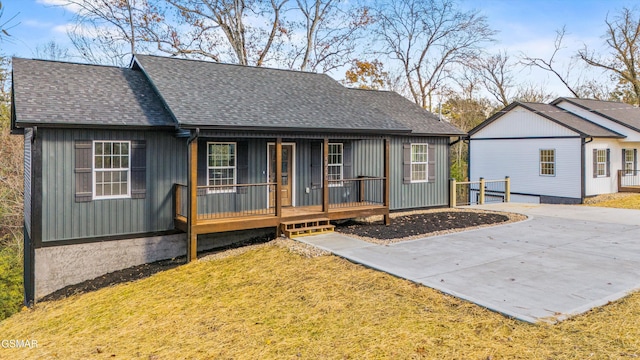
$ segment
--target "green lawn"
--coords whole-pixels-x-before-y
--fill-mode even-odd
[[[0,323],[1,338],[36,340],[38,347],[33,349],[0,349],[0,359],[50,358],[55,359],[211,359],[361,359],[365,358],[412,359],[614,359],[640,356],[640,294],[636,293],[619,301],[556,325],[533,325],[510,319],[477,306],[401,279],[357,265],[333,256],[304,257],[279,246],[269,244],[232,256],[208,261],[202,260],[137,281],[58,301],[38,304],[34,310],[23,311]]]
[[[17,312],[22,307],[23,297],[22,247],[15,239],[13,242],[0,244],[0,320],[1,320]]]

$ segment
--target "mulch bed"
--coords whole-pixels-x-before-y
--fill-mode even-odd
[[[82,282],[78,284],[70,285],[45,296],[37,301],[51,301],[63,299],[72,295],[81,294],[101,289],[102,288],[137,280],[149,277],[158,272],[169,270],[186,263],[186,255],[174,258],[140,265],[105,274],[99,277]],[[226,246],[198,253],[199,257],[205,256],[236,248],[263,243],[273,240],[275,233],[253,238]]]
[[[354,235],[362,237],[384,240],[390,240],[407,238],[430,233],[437,233],[454,229],[459,229],[500,223],[509,221],[509,217],[501,214],[485,212],[461,211],[441,211],[418,214],[414,214],[396,217],[392,219],[390,226],[385,226],[382,221],[370,223],[351,220],[347,222],[340,224],[336,227],[336,231],[346,234]]]

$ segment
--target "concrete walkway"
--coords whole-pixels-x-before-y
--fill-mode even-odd
[[[529,216],[528,221],[386,245],[376,245],[336,233],[300,238],[300,241],[313,245],[355,262],[416,282],[527,322],[545,321],[556,322],[625,296],[631,291],[640,289],[640,210],[613,209],[578,206],[523,204],[510,203],[487,205],[474,208],[521,213]]]

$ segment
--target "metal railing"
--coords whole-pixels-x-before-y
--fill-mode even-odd
[[[618,192],[640,192],[640,170],[618,170]]]
[[[343,208],[376,205],[384,205],[384,195],[385,177],[380,177],[361,176],[353,179],[329,180],[329,208]]]
[[[510,179],[508,176],[503,179],[497,180],[486,180],[482,178],[478,181],[457,182],[454,178],[450,180],[450,207],[469,205],[480,205],[488,203],[506,202],[510,202]]]
[[[207,186],[197,186],[197,216],[199,220],[219,219],[228,218],[258,215],[275,215],[275,208],[269,206],[269,196],[275,192],[276,183],[259,183],[255,184],[242,184]],[[175,184],[176,215],[187,217],[188,209],[188,195],[187,186]]]

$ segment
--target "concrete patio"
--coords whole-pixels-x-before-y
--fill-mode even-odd
[[[488,210],[516,212],[528,215],[529,219],[522,222],[385,245],[377,245],[336,233],[299,238],[304,242],[332,252],[351,261],[410,280],[472,302],[508,316],[532,323],[537,321],[556,322],[620,298],[640,288],[640,211],[579,206],[503,203],[474,207]]]

